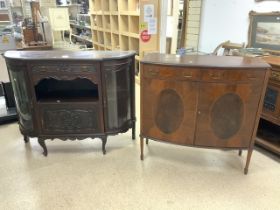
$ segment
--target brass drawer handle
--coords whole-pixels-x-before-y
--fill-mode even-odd
[[[248,79],[251,80],[256,80],[257,78],[257,77],[253,75],[255,74],[252,74],[248,73],[247,76]]]
[[[221,79],[223,76],[223,74],[221,73],[215,73],[217,74],[213,73],[209,73],[211,78],[217,80],[217,79]]]
[[[149,76],[154,76],[158,75],[158,72],[157,71],[149,70],[147,71],[149,72],[147,72]]]
[[[192,78],[192,72],[188,73],[190,74],[184,74],[183,77],[186,78]]]

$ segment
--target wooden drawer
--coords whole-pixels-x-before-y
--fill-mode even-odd
[[[86,73],[97,74],[98,72],[99,67],[99,63],[80,63],[82,64],[68,62],[66,63],[57,63],[53,64],[45,63],[36,64],[31,66],[31,70],[33,74],[52,73],[77,73],[81,74]]]
[[[187,80],[198,80],[200,77],[200,70],[197,68],[187,68],[177,67],[163,66],[149,65],[145,65],[144,67],[143,74],[144,72],[144,77],[149,78],[168,79]]]
[[[229,70],[221,70],[216,69],[212,70],[204,70],[202,73],[202,80],[205,81],[215,81],[213,82],[220,81],[229,81],[246,82],[244,81],[251,82],[259,82],[263,81],[263,78],[265,73],[264,71],[248,70],[233,70],[235,69]]]

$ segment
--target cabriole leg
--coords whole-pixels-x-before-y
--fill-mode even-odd
[[[107,136],[105,136],[101,138],[102,142],[102,147],[103,155],[107,154],[106,153],[106,149],[105,148],[107,140]]]
[[[242,154],[242,150],[240,148],[238,155],[241,156]]]
[[[136,128],[136,124],[137,123],[133,122],[132,129],[132,139],[135,140],[135,134]]]
[[[43,155],[45,156],[49,155],[48,154],[47,148],[45,144],[45,140],[42,138],[38,138],[38,142],[39,144],[43,149]]]
[[[29,142],[29,137],[26,135],[24,135],[24,142],[27,143]]]
[[[149,141],[148,137],[147,139],[146,137],[146,145],[148,145]]]

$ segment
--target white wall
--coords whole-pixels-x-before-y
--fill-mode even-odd
[[[201,19],[200,33],[199,44],[199,51],[210,53],[215,49],[217,45],[224,41],[230,40],[231,42],[240,43],[244,42],[247,44],[248,37],[249,17],[249,12],[252,10],[259,12],[263,12],[280,11],[280,1],[269,1],[255,2],[255,0],[203,0]]]

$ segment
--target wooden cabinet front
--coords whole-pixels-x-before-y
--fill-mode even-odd
[[[151,138],[159,139],[163,141],[170,141],[179,144],[193,144],[195,124],[198,90],[196,82],[178,81],[170,79],[145,78],[141,81],[142,90],[141,91],[142,110],[141,119],[141,130],[144,135]]]
[[[254,123],[257,113],[257,108],[259,103],[261,91],[261,86],[248,83],[234,83],[230,84],[222,83],[204,83],[200,85],[200,92],[199,99],[195,145],[200,146],[236,148],[244,147],[245,148],[249,146],[254,128]]]
[[[148,54],[141,63],[141,128],[140,135],[141,157],[143,161],[143,140],[145,137],[148,144],[148,139],[158,140],[183,145],[188,145],[201,147],[218,148],[239,149],[239,155],[242,149],[248,149],[246,165],[244,170],[245,174],[247,173],[250,159],[252,152],[264,96],[269,74],[269,66],[260,59],[236,57],[202,56],[183,56],[159,54]]]

